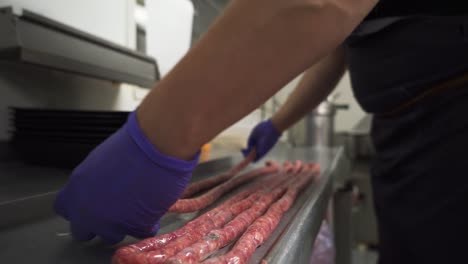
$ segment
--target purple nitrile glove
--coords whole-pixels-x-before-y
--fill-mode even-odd
[[[259,160],[269,152],[277,142],[280,137],[281,137],[281,133],[275,128],[270,120],[269,120],[258,123],[249,136],[247,148],[243,149],[242,152],[246,157],[254,148],[256,152],[255,162]]]
[[[54,210],[70,222],[71,231],[74,238],[81,241],[89,240],[97,236],[101,237],[107,243],[114,244],[120,241],[127,235],[142,238],[155,235],[159,228],[159,219],[166,213],[168,209],[182,194],[191,177],[192,172],[198,161],[198,153],[192,161],[184,161],[165,156],[157,151],[144,135],[138,124],[136,114],[132,113],[124,126],[92,151],[88,156],[73,172],[68,182],[59,193],[55,201]]]

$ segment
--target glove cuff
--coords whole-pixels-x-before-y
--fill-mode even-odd
[[[137,118],[135,110],[129,116],[127,122],[124,127],[136,145],[145,153],[147,157],[159,166],[175,171],[184,172],[192,172],[198,163],[200,151],[196,153],[195,157],[191,160],[187,161],[167,156],[159,152],[144,134],[140,127]]]
[[[274,134],[277,138],[281,137],[282,133],[275,127],[271,119],[268,119],[267,121],[267,125],[268,124],[270,128],[269,128],[271,132],[275,133]]]

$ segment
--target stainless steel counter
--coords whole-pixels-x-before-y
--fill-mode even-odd
[[[284,158],[292,160],[299,159],[306,161],[315,161],[319,163],[322,169],[319,181],[309,186],[298,199],[295,204],[282,220],[277,230],[265,245],[265,249],[259,249],[252,259],[252,263],[259,263],[263,258],[269,263],[308,263],[312,252],[314,242],[329,207],[329,203],[332,197],[334,178],[341,178],[349,172],[349,161],[345,158],[343,150],[335,148],[334,149],[322,148],[318,149],[312,148],[305,148],[303,149],[290,149],[282,153]]]
[[[27,164],[12,155],[8,155],[4,145],[0,144],[0,238],[1,236],[1,230],[13,226],[41,218],[53,216],[52,203],[58,189],[67,181],[70,170],[64,169],[44,167]],[[209,157],[201,161],[194,174],[194,178],[202,176],[209,176],[210,172],[222,170],[231,166],[236,153],[232,151],[223,149],[214,149]]]
[[[320,163],[322,170],[320,180],[310,186],[302,192],[295,204],[287,213],[280,223],[278,227],[267,242],[257,250],[250,263],[259,263],[263,258],[270,263],[308,263],[314,241],[325,214],[332,192],[332,178],[348,172],[349,165],[341,149],[290,149],[282,147],[277,147],[268,158],[278,160],[290,160],[299,159],[307,161],[316,161]],[[57,217],[52,216],[28,222],[22,225],[0,229],[0,258],[10,263],[61,263],[65,264],[86,263],[108,263],[116,247],[107,246],[96,240],[86,243],[78,243],[73,241],[69,235],[67,222]],[[213,163],[197,170],[194,174],[194,180],[206,177],[231,166],[232,162],[240,159],[240,155],[236,155],[231,159]],[[178,215],[169,214],[163,218],[161,232],[167,232],[179,227],[202,212]],[[127,238],[119,245],[135,242],[134,238]]]

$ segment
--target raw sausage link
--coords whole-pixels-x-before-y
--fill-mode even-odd
[[[287,192],[276,202],[271,206],[265,214],[257,219],[247,230],[236,243],[232,249],[225,255],[209,259],[203,262],[206,264],[224,264],[233,263],[240,264],[247,263],[250,258],[255,251],[257,247],[264,243],[264,242],[271,234],[278,224],[285,212],[291,207],[295,200],[299,191],[303,189],[314,177],[317,173],[318,167],[314,164],[310,164],[304,172],[301,178],[289,187]]]
[[[144,253],[137,257],[139,261],[135,263],[145,263],[150,264],[161,263],[165,261],[176,254],[180,251],[196,242],[212,230],[220,228],[235,217],[235,216],[240,214],[249,208],[260,199],[261,195],[273,184],[278,184],[278,180],[273,180],[269,186],[265,183],[264,187],[253,193],[247,198],[232,205],[231,207],[221,211],[194,228],[192,228],[190,232],[172,241],[164,247],[156,250]],[[282,179],[281,175],[274,178]]]
[[[164,246],[175,239],[191,231],[195,227],[199,225],[202,222],[212,217],[220,211],[245,198],[251,194],[251,191],[247,190],[236,195],[230,199],[220,206],[212,210],[207,212],[199,217],[189,222],[183,227],[172,232],[145,239],[135,244],[124,246],[118,249],[114,255],[112,263],[118,264],[125,263],[137,263],[133,261],[134,255],[139,253],[144,252],[155,250],[160,248]]]
[[[172,232],[154,237],[145,239],[135,244],[125,246],[118,249],[114,255],[112,263],[118,264],[125,263],[140,263],[133,260],[136,258],[136,254],[155,250],[163,247],[175,239],[189,233],[198,226],[210,219],[220,212],[226,210],[238,202],[242,200],[254,192],[265,186],[275,175],[271,175],[266,177],[265,177],[258,180],[251,186],[245,190],[237,194],[226,201],[219,206],[203,214],[197,218],[189,222],[181,228]],[[270,161],[266,164],[271,167],[279,167],[279,165]]]
[[[155,263],[161,263],[181,250],[198,240],[209,232],[210,230],[222,227],[226,223],[232,219],[236,215],[250,207],[254,202],[260,198],[259,193],[254,193],[247,198],[235,204],[228,209],[220,212],[216,215],[195,228],[192,229],[191,232],[174,240],[164,247],[156,250],[145,253],[145,256],[140,259],[144,259],[144,263],[152,264]]]
[[[203,190],[210,188],[219,184],[231,178],[236,175],[253,161],[255,157],[255,151],[252,151],[248,156],[234,167],[227,172],[199,181],[193,183],[189,185],[189,186],[182,195],[181,198],[187,198]]]
[[[279,168],[275,166],[267,166],[257,169],[253,170],[233,178],[202,195],[196,198],[190,199],[182,199],[177,201],[169,210],[169,212],[185,213],[192,212],[205,208],[211,204],[225,193],[240,185],[253,179],[259,177],[278,172]]]
[[[294,170],[285,177],[282,177],[276,187],[270,192],[265,192],[262,196],[252,207],[238,215],[221,229],[216,229],[211,231],[199,241],[191,246],[181,251],[165,263],[178,264],[182,263],[186,264],[197,263],[210,255],[219,249],[229,244],[237,237],[242,234],[253,221],[262,215],[275,200],[276,200],[286,191],[287,187],[295,177],[290,177],[297,175],[300,171],[303,165],[299,162],[294,163]]]

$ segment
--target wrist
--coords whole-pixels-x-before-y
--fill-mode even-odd
[[[279,134],[282,134],[287,128],[284,123],[285,122],[282,122],[278,115],[274,115],[274,116],[270,118],[270,121],[272,125],[276,130]]]
[[[198,138],[193,125],[187,119],[181,120],[180,117],[167,118],[167,113],[161,115],[161,109],[142,103],[135,112],[138,123],[141,130],[147,138],[150,143],[162,154],[184,160],[191,160],[201,148],[202,144]],[[155,102],[156,106],[159,102]]]
[[[197,165],[200,152],[198,152],[189,160],[183,160],[176,157],[173,157],[160,152],[158,148],[151,143],[142,130],[139,124],[137,117],[136,112],[131,113],[125,126],[125,128],[133,141],[146,156],[148,158],[152,161],[160,166],[165,167],[168,169],[182,171],[191,172],[195,167]]]

